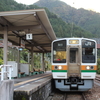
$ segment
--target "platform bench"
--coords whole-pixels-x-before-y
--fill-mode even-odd
[[[37,71],[33,72],[33,75],[40,74],[38,73],[40,72]]]
[[[41,74],[42,74],[45,72],[43,71],[38,72]]]
[[[19,79],[21,77],[25,77],[25,75],[26,77],[25,72],[19,72],[18,75]]]

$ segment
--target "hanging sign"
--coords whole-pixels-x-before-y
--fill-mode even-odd
[[[26,34],[26,39],[28,40],[32,40],[33,38],[31,32],[30,34]]]
[[[19,45],[23,48],[25,48],[25,41],[23,40],[21,40],[21,45]]]

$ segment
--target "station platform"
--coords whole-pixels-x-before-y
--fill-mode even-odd
[[[14,81],[14,100],[44,100],[48,97],[52,90],[52,73],[50,72],[46,72],[43,74],[36,75],[24,77],[23,78],[13,79]]]
[[[14,81],[14,89],[19,88],[17,87],[23,86],[27,84],[32,84],[30,83],[35,82],[41,80],[42,81],[44,79],[48,79],[49,77],[52,78],[51,72],[45,72],[44,74],[40,74],[36,75],[23,77],[21,78],[13,79]]]

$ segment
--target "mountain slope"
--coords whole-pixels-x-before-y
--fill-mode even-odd
[[[64,21],[68,23],[72,23],[72,22],[78,26],[79,26],[86,30],[91,32],[92,33],[96,35],[99,35],[100,37],[100,27],[99,29],[100,23],[100,14],[92,11],[90,11],[83,9],[76,9],[59,0],[41,0],[35,3],[35,5],[37,5],[41,7],[47,7],[50,11],[54,13],[59,17],[61,17]]]

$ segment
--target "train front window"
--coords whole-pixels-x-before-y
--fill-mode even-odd
[[[96,59],[95,61],[96,56],[95,58],[96,55],[95,42],[87,40],[83,40],[82,43],[82,63],[95,63]]]
[[[66,63],[66,40],[63,40],[55,42],[53,44],[53,63]]]
[[[75,49],[71,48],[70,51],[70,63],[76,63],[76,56],[78,49],[76,47]]]

